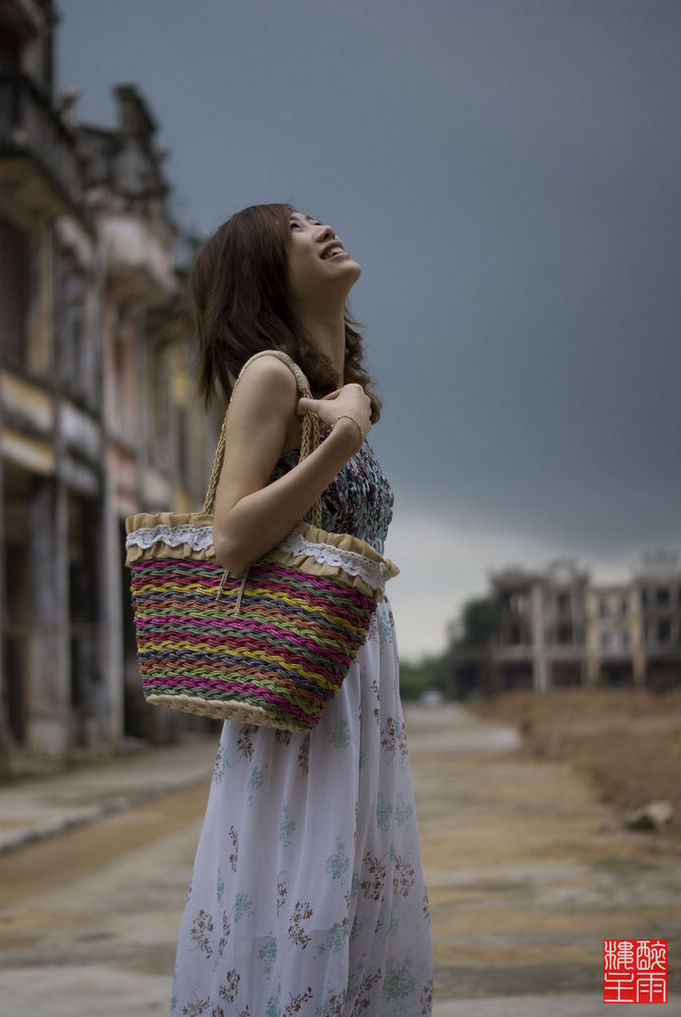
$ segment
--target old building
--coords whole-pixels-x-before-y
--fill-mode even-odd
[[[569,559],[555,559],[543,573],[528,572],[518,569],[506,570],[490,575],[491,595],[499,604],[502,612],[499,628],[492,638],[490,683],[493,690],[521,687],[533,687],[541,691],[550,686],[582,683],[585,629],[585,590],[590,578]]]
[[[138,685],[134,652],[134,635],[127,603],[128,575],[120,560],[125,516],[146,508],[150,510],[173,505],[171,392],[153,333],[149,334],[147,315],[153,307],[172,301],[177,289],[174,261],[175,231],[165,202],[168,190],[154,142],[156,126],[148,108],[134,87],[124,85],[116,89],[117,123],[113,129],[78,124],[77,133],[87,204],[93,220],[97,246],[103,385],[102,400],[105,473],[105,529],[103,549],[110,566],[106,597],[106,662],[117,697],[111,701],[113,723],[117,730],[146,735],[135,691]],[[156,733],[167,717],[150,716]]]
[[[640,608],[646,677],[646,683],[652,688],[663,690],[681,684],[681,566],[679,553],[661,549],[644,554],[641,565],[634,574],[633,583]]]
[[[113,750],[126,734],[170,738],[179,727],[199,721],[144,707],[137,671],[127,572],[123,565],[125,515],[159,509],[198,510],[202,503],[222,413],[208,419],[194,397],[190,360],[191,325],[176,257],[177,229],[167,208],[168,185],[154,141],[156,126],[145,101],[132,85],[116,88],[117,126],[107,129],[77,123],[74,94],[54,96],[52,49],[57,16],[50,0],[6,0],[0,7],[0,423],[2,430],[0,549],[2,668],[0,675],[0,766],[16,771],[35,758],[67,759],[80,752]]]
[[[55,13],[51,3],[25,0],[0,6],[0,288],[2,456],[3,690],[2,731],[5,759],[10,739],[16,749],[63,756],[68,745],[110,733],[104,702],[107,696],[99,646],[103,615],[102,592],[103,576],[96,557],[103,526],[101,374],[97,334],[97,293],[93,230],[84,208],[75,137],[55,107],[52,54]]]
[[[645,684],[645,656],[640,608],[640,598],[634,585],[630,583],[593,585],[587,592],[587,680],[592,683],[597,682],[613,686]]]
[[[483,646],[467,646],[461,622],[451,628],[451,692],[461,699],[473,694],[487,695],[516,688],[529,688],[542,693],[558,686],[599,684],[612,686],[637,685],[659,690],[681,685],[681,571],[677,554],[661,551],[643,555],[643,565],[626,584],[594,584],[572,559],[557,558],[542,571],[527,571],[516,567],[491,574],[489,600],[497,605],[499,621]]]

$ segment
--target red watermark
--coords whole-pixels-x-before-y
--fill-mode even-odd
[[[603,1003],[667,1003],[667,940],[647,940],[603,939]]]

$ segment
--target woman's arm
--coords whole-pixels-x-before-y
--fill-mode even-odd
[[[293,529],[357,449],[358,431],[354,423],[341,415],[345,412],[358,419],[366,436],[369,425],[370,401],[359,385],[344,386],[334,398],[323,400],[321,419],[335,424],[333,431],[309,457],[271,484],[266,484],[287,443],[298,430],[298,397],[295,379],[289,369],[276,358],[263,357],[253,362],[243,374],[232,395],[227,426],[225,456],[214,503],[214,542],[216,559],[233,573],[241,573]]]

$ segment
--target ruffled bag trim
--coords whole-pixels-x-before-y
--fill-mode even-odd
[[[308,574],[335,578],[344,585],[381,600],[384,583],[399,573],[397,566],[365,541],[350,534],[337,534],[302,522],[259,560],[295,567]],[[144,560],[177,558],[199,561],[215,561],[213,538],[213,515],[202,513],[138,513],[126,519],[126,566]]]

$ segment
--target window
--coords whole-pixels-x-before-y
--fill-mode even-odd
[[[563,623],[558,626],[557,633],[557,642],[562,645],[567,645],[572,643],[572,626],[568,623]]]
[[[670,605],[670,590],[666,587],[661,587],[656,589],[656,603],[658,607],[665,607]]]
[[[657,638],[660,643],[670,641],[671,631],[670,621],[659,621],[657,627]]]
[[[3,25],[0,29],[0,73],[4,74],[14,72],[19,69],[20,61],[20,41],[18,37],[14,32],[10,32],[7,27]]]
[[[62,279],[61,308],[62,366],[65,383],[74,391],[81,393],[86,386],[85,377],[85,345],[84,310],[85,282],[84,275],[71,255],[66,254],[64,258]]]
[[[608,613],[608,605],[606,599],[601,599],[599,606],[599,613],[600,617],[607,617]]]
[[[0,333],[2,337],[2,349],[4,356],[12,366],[27,367],[27,326],[30,298],[31,261],[29,240],[28,236],[5,220],[0,219]]]

